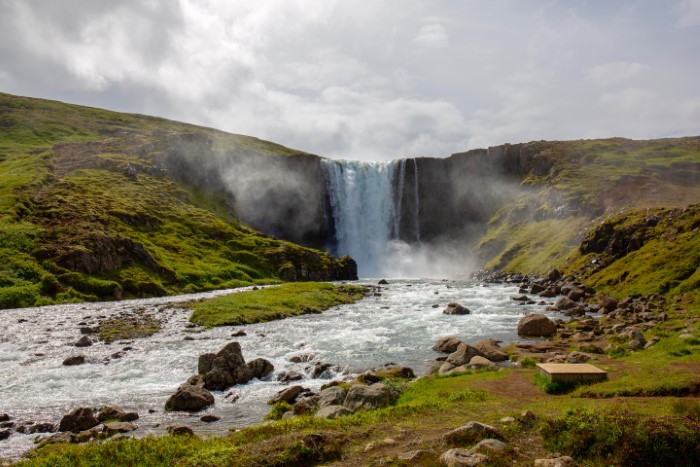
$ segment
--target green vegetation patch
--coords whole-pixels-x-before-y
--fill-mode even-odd
[[[110,343],[119,340],[147,337],[152,335],[160,331],[160,324],[151,314],[142,314],[141,315],[125,316],[118,316],[102,322],[98,325],[99,338],[107,343]]]
[[[700,420],[687,417],[642,417],[633,413],[622,411],[603,412],[578,409],[568,411],[561,416],[542,422],[541,433],[545,446],[552,451],[564,452],[580,460],[584,460],[600,465],[638,466],[643,465],[694,465],[700,457],[700,432],[697,428]]]
[[[190,319],[195,324],[207,327],[248,324],[262,322],[310,313],[319,313],[334,306],[347,303],[352,303],[364,297],[366,289],[360,286],[325,283],[307,282],[303,283],[288,283],[277,286],[242,292],[188,304],[194,310]]]

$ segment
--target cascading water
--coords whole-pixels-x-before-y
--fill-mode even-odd
[[[396,261],[397,253],[403,254],[409,247],[399,241],[403,236],[412,242],[420,242],[419,213],[418,166],[414,158],[412,179],[407,168],[410,160],[403,159],[387,162],[371,162],[336,160],[324,160],[324,167],[335,229],[335,242],[330,248],[336,256],[348,255],[354,258],[358,265],[358,274],[363,277],[375,277],[387,274],[390,268],[396,273],[406,276],[407,271],[398,271],[388,266]],[[413,214],[409,224],[410,232],[406,235],[402,235],[402,212],[412,207]],[[408,194],[408,206],[404,206],[404,193]]]
[[[332,252],[338,256],[348,255],[354,258],[358,265],[358,275],[365,277],[374,277],[382,274],[381,265],[386,254],[387,243],[392,235],[391,226],[397,222],[398,215],[393,198],[393,182],[397,166],[397,162],[371,162],[334,160],[324,160],[327,175],[328,189],[335,227],[335,244]]]

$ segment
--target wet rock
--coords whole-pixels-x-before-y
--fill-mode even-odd
[[[77,347],[85,347],[92,346],[93,344],[92,340],[87,336],[84,335],[76,342],[73,344]]]
[[[389,284],[387,280],[386,279],[382,279],[378,281],[378,285],[387,285]]]
[[[448,336],[439,339],[436,344],[432,346],[432,349],[439,352],[448,353],[452,353],[456,351],[459,345],[462,341],[452,336]]]
[[[278,374],[276,380],[284,383],[288,382],[297,381],[304,379],[304,375],[296,371],[283,371]]]
[[[205,382],[205,388],[209,390],[223,390],[235,384],[245,384],[253,378],[253,373],[248,367],[242,355],[240,344],[237,342],[230,342],[216,354],[211,353],[200,355],[198,365],[198,373],[204,376]]]
[[[459,448],[451,449],[443,453],[440,458],[441,464],[448,467],[460,467],[465,466],[467,467],[483,465],[489,461],[489,457],[483,454],[477,453],[472,453],[468,450]]]
[[[280,391],[268,401],[268,404],[273,404],[279,402],[285,402],[290,403],[294,401],[301,392],[305,390],[302,386],[296,385],[284,389]]]
[[[560,297],[556,302],[554,306],[556,308],[559,310],[567,310],[576,306],[576,302],[572,300],[567,297]]]
[[[127,422],[111,422],[104,424],[105,431],[109,434],[123,433],[127,433],[135,430],[139,427],[133,423]]]
[[[63,432],[68,431],[75,433],[78,433],[89,429],[100,424],[100,422],[96,417],[92,408],[77,408],[63,417],[60,422],[59,427],[59,431]]]
[[[301,363],[310,362],[314,360],[315,356],[315,354],[307,352],[308,353],[303,353],[294,355],[289,357],[288,360],[289,361],[293,363]]]
[[[120,422],[130,422],[139,419],[138,413],[134,412],[127,412],[121,407],[117,405],[109,405],[101,408],[97,416],[98,420],[102,422],[109,420],[116,420]]]
[[[325,389],[321,391],[319,395],[318,406],[322,408],[325,407],[335,405],[342,405],[347,395],[347,391],[343,387],[337,386],[333,386]]]
[[[312,378],[322,378],[320,377],[330,378],[333,372],[337,372],[340,371],[340,366],[329,363],[317,362],[314,365],[312,373]]]
[[[0,430],[0,440],[4,440],[9,438],[11,434],[11,431],[8,429],[3,429],[5,430]]]
[[[353,413],[352,411],[345,407],[340,405],[329,405],[322,408],[316,412],[314,416],[318,418],[333,419],[343,416],[349,415]]]
[[[557,325],[544,315],[542,314],[530,314],[521,319],[518,325],[517,332],[519,336],[540,337],[549,337],[555,334]]]
[[[529,297],[525,295],[521,295],[519,296],[515,296],[511,297],[511,300],[518,301],[525,301],[525,302],[529,300]]]
[[[562,275],[560,271],[559,271],[555,268],[554,268],[547,272],[545,276],[546,281],[551,282],[555,282],[561,279]]]
[[[86,361],[86,357],[83,355],[76,355],[68,357],[62,362],[62,365],[67,366],[75,366],[84,364]]]
[[[244,331],[242,330],[240,330],[231,334],[231,337],[240,337],[247,336],[247,333]]]
[[[555,297],[558,293],[556,289],[557,288],[550,287],[538,293],[539,296],[545,298],[550,298]]]
[[[499,343],[500,341],[493,339],[486,339],[477,342],[473,344],[473,347],[481,352],[486,358],[492,362],[496,362],[505,361],[509,358],[508,354],[500,348]]]
[[[557,458],[543,459],[538,459],[534,461],[534,467],[567,467],[573,465],[573,458],[566,456],[555,457]]]
[[[252,373],[255,378],[261,379],[265,377],[274,371],[274,365],[269,361],[263,358],[258,358],[251,361],[247,364]]]
[[[360,384],[354,385],[350,388],[343,404],[346,407],[354,411],[364,409],[375,409],[387,406],[392,402],[392,394],[389,388],[382,383],[376,383],[370,386]]]
[[[470,314],[470,310],[467,308],[457,303],[453,302],[448,304],[446,308],[443,310],[443,314],[454,315],[463,315]]]
[[[166,429],[167,433],[173,436],[193,436],[194,434],[193,430],[189,427],[185,425],[179,424],[175,424],[167,427]]]
[[[185,383],[179,387],[175,393],[166,401],[165,408],[168,411],[179,411],[194,412],[199,411],[214,404],[215,400],[213,395],[205,388],[194,384]]]
[[[472,444],[486,438],[503,439],[502,434],[494,427],[474,421],[471,421],[466,424],[443,435],[443,441],[449,445],[457,445]]]
[[[467,365],[474,356],[479,356],[484,357],[483,353],[474,347],[470,345],[465,343],[461,343],[458,347],[456,351],[450,354],[447,358],[445,362],[451,364],[455,366]]]
[[[215,415],[209,414],[208,414],[201,417],[200,418],[201,421],[205,423],[212,423],[220,420],[222,418]]]
[[[12,418],[6,413],[0,413],[0,422],[6,422],[10,420]]]

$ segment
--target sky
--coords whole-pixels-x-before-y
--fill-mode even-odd
[[[178,120],[270,140],[290,147],[333,158],[380,160],[419,156],[442,157],[469,149],[536,140],[601,138],[619,136],[637,139],[700,135],[700,0],[483,0],[477,1],[341,0],[0,0],[0,91]]]

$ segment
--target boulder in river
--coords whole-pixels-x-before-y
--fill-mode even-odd
[[[130,432],[136,430],[138,426],[132,423],[128,422],[122,422],[119,421],[115,422],[104,423],[105,430],[108,434],[125,433]]]
[[[172,396],[166,401],[165,408],[168,411],[181,411],[194,412],[199,411],[209,406],[214,404],[215,400],[213,395],[206,389],[202,386],[189,383],[194,378],[190,378],[187,383],[182,384]]]
[[[88,336],[84,335],[74,344],[77,347],[86,347],[94,345],[92,341]]]
[[[296,371],[282,371],[277,376],[277,381],[284,382],[284,383],[294,381],[298,381],[304,379],[304,375]]]
[[[237,342],[230,342],[216,354],[210,353],[204,354],[199,357],[198,368],[198,373],[204,376],[205,384],[205,388],[211,390],[223,390],[235,384],[245,384],[253,378],[253,373],[246,363],[242,355],[240,344]]]
[[[247,363],[248,368],[250,369],[252,373],[255,378],[261,379],[268,375],[274,371],[274,365],[269,361],[263,358],[257,358]]]
[[[470,314],[470,310],[467,308],[457,303],[453,302],[448,304],[446,308],[443,310],[443,314],[454,315],[463,315]]]
[[[453,336],[448,336],[439,339],[436,344],[432,346],[432,349],[436,351],[450,354],[457,350],[458,346],[463,342],[457,338]]]
[[[544,315],[534,313],[536,314],[530,314],[522,318],[519,323],[517,329],[518,335],[532,337],[549,337],[555,334],[557,325]]]
[[[62,364],[65,366],[74,366],[84,364],[87,358],[83,355],[74,355],[69,357],[68,357],[64,360]]]
[[[100,424],[100,422],[95,415],[92,408],[77,408],[63,417],[60,422],[59,427],[59,431],[63,432],[68,431],[75,433],[78,433],[89,429]]]
[[[130,422],[138,419],[139,417],[138,413],[134,412],[127,412],[121,407],[117,405],[109,405],[101,408],[97,416],[98,420],[102,422],[110,420],[114,420],[122,422]]]
[[[0,430],[0,440],[4,440],[10,437],[11,433],[12,432],[8,429],[4,429],[6,430]]]
[[[305,391],[305,388],[299,385],[295,385],[287,388],[280,391],[272,398],[268,402],[268,404],[273,404],[279,402],[285,402],[289,403],[293,402],[296,398],[301,392]]]

